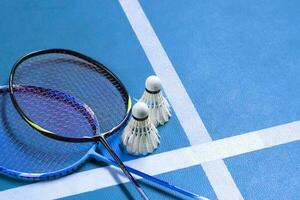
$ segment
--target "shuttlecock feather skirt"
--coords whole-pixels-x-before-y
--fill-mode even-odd
[[[150,119],[154,125],[154,126],[158,127],[157,126],[165,124],[170,118],[171,117],[170,106],[168,102],[162,94],[161,91],[157,93],[153,94],[146,91],[145,91],[140,100],[141,101],[147,104],[149,109],[149,115]]]
[[[146,155],[153,152],[158,146],[160,142],[160,137],[158,132],[156,128],[151,122],[149,118],[143,121],[139,121],[132,118],[124,130],[121,137],[122,142],[126,149],[129,154],[138,155]]]

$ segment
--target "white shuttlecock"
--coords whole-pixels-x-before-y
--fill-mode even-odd
[[[158,146],[160,142],[160,137],[156,128],[152,123],[149,118],[149,111],[148,107],[145,103],[141,102],[137,102],[133,107],[132,112],[132,117],[130,121],[123,131],[121,138],[123,144],[128,152],[128,153],[136,155],[145,155],[153,152]]]
[[[141,101],[147,104],[149,109],[149,113],[150,119],[155,126],[157,127],[157,126],[165,124],[170,118],[171,117],[170,106],[168,102],[162,94],[161,89],[161,83],[160,79],[156,76],[152,75],[147,78],[145,84],[145,91],[139,101]]]

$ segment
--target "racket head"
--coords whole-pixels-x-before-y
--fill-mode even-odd
[[[31,128],[21,117],[12,104],[10,97],[8,86],[2,86],[0,89],[0,165],[0,173],[4,174],[11,177],[27,180],[47,180],[61,177],[74,171],[87,161],[91,154],[95,149],[97,144],[93,142],[89,143],[69,143],[48,138],[40,134],[38,134],[36,130]]]
[[[98,141],[102,134],[106,137],[116,132],[125,125],[130,115],[131,109],[131,99],[125,87],[116,75],[114,74],[102,64],[89,57],[74,51],[63,49],[50,49],[32,52],[18,60],[13,67],[10,74],[9,85],[10,94],[13,104],[20,115],[29,125],[48,137],[69,142],[83,142]],[[50,89],[71,95],[76,98],[85,103],[94,111],[100,123],[98,132],[93,135],[89,135],[84,132],[76,135],[69,134],[65,134],[65,131],[55,132],[48,127],[42,124],[41,121],[46,121],[43,118],[43,113],[37,112],[33,114],[31,109],[26,109],[30,101],[30,97],[18,96],[15,93],[16,88],[23,85],[28,86],[28,85]],[[41,106],[44,102],[35,102]]]

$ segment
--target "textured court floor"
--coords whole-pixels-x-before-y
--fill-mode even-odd
[[[165,93],[172,106],[173,116],[168,124],[159,128],[161,136],[161,146],[154,154],[145,158],[129,156],[119,149],[119,135],[112,136],[111,142],[121,158],[137,169],[146,168],[146,172],[212,199],[229,200],[296,200],[300,199],[300,21],[300,2],[295,0],[288,1],[278,0],[229,1],[169,0],[156,1],[136,0],[86,0],[45,1],[29,0],[1,0],[0,5],[0,83],[5,86],[12,65],[20,56],[35,50],[50,48],[65,48],[79,51],[100,61],[116,73],[125,84],[133,98],[139,98],[143,91],[145,77],[156,73],[162,80]],[[114,168],[92,161],[81,168],[77,173],[54,181],[33,183],[16,180],[0,174],[0,199],[133,199],[138,196],[124,177]],[[141,181],[151,199],[183,199],[184,197],[142,180]],[[111,174],[112,179],[101,179],[101,174]]]

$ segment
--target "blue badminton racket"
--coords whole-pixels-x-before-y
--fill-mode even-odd
[[[29,127],[22,119],[13,106],[9,96],[8,87],[0,87],[0,142],[0,172],[11,177],[28,180],[47,180],[61,177],[73,172],[90,158],[110,164],[119,167],[116,162],[96,152],[97,143],[71,143],[50,139],[39,134],[36,130]],[[64,102],[66,104],[73,105],[81,113],[78,115],[71,115],[77,119],[82,115],[86,115],[83,119],[96,122],[95,116],[85,104],[78,102],[75,98],[57,91],[29,86],[25,87],[19,86],[15,93],[26,95],[32,95],[36,96],[32,100],[51,97]],[[191,198],[198,199],[206,199],[196,194],[144,173],[130,167],[126,166],[129,171],[145,179],[170,189]]]
[[[108,151],[114,160],[114,164],[118,165],[133,184],[144,199],[149,199],[140,186],[110,146],[106,139],[124,126],[128,118],[130,112],[131,104],[130,98],[124,86],[114,74],[101,64],[90,58],[76,52],[62,49],[51,49],[32,53],[20,59],[14,66],[10,75],[9,90],[12,101],[17,111],[28,124],[39,132],[48,137],[58,140],[68,142],[100,142]]]

